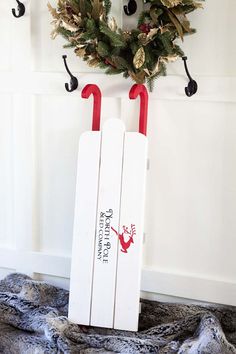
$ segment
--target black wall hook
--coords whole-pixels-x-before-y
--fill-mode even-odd
[[[196,81],[192,79],[192,78],[189,72],[187,65],[187,57],[185,56],[181,58],[184,62],[184,65],[186,73],[190,81],[189,82],[187,87],[185,87],[185,92],[188,97],[190,97],[197,93],[198,87],[198,85]]]
[[[69,69],[66,61],[67,57],[67,55],[63,55],[62,58],[63,58],[66,70],[70,76],[71,77],[70,82],[70,88],[68,83],[65,83],[65,87],[68,92],[72,92],[78,88],[78,79],[74,76],[72,74]]]
[[[18,5],[17,7],[18,13],[18,15],[15,9],[13,7],[12,12],[12,13],[14,17],[18,18],[22,17],[25,13],[25,5],[18,0],[16,0]]]
[[[135,0],[129,0],[129,1],[128,5],[125,5],[124,7],[124,11],[127,16],[130,16],[134,14],[137,10],[137,4]]]

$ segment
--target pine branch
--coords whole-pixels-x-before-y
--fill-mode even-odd
[[[138,23],[137,27],[138,27],[146,21],[146,19],[150,19],[150,16],[148,11],[145,11],[141,12],[141,13],[138,19]]]
[[[119,69],[111,67],[108,67],[106,71],[104,72],[108,75],[114,75],[121,74],[123,71],[123,69]]]
[[[109,46],[105,43],[101,41],[98,44],[97,48],[98,54],[102,57],[106,57],[110,55],[110,50]]]
[[[77,45],[76,44],[72,42],[64,45],[63,44],[63,48],[67,49],[72,48],[73,48]]]
[[[110,0],[104,0],[104,6],[106,17],[109,15],[111,8],[112,5]]]
[[[108,37],[111,43],[114,47],[125,47],[126,45],[125,41],[124,40],[121,35],[117,33],[112,31],[105,23],[101,21],[100,24],[100,31]]]
[[[124,57],[114,56],[116,57],[112,57],[112,62],[115,64],[116,68],[124,70],[125,68],[126,72],[128,70],[132,70],[132,67]]]
[[[73,35],[71,31],[70,33],[70,31],[65,29],[66,28],[60,27],[58,29],[58,33],[67,40],[69,41],[69,38]]]

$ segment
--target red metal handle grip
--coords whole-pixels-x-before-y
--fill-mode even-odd
[[[89,84],[85,86],[81,94],[82,98],[88,99],[90,96],[92,94],[94,98],[93,115],[92,130],[94,131],[98,131],[100,130],[101,112],[101,96],[102,98],[101,92],[98,86],[94,84]]]
[[[146,137],[147,133],[147,125],[148,105],[148,94],[147,90],[145,86],[141,84],[137,84],[133,85],[129,93],[129,98],[132,99],[136,99],[139,94],[140,98],[140,109],[139,128],[139,132],[145,135]]]

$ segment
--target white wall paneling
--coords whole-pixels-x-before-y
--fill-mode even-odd
[[[35,211],[34,206],[36,189],[35,182],[35,155],[34,157],[35,149],[34,130],[33,107],[32,108],[33,101],[31,96],[21,95],[15,94],[12,102],[13,110],[13,152],[14,156],[13,175],[13,191],[14,217],[13,221],[15,246],[17,250],[28,251],[36,250],[37,248],[36,230],[34,229]],[[19,264],[19,269],[25,268],[25,264]]]
[[[188,56],[190,71],[199,84],[199,93],[190,99],[185,96],[184,87],[187,82],[181,60],[169,67],[170,76],[156,81],[156,89],[150,96],[150,104],[148,128],[150,169],[148,173],[145,226],[146,242],[144,247],[142,289],[146,291],[218,302],[235,304],[235,282],[236,263],[234,258],[236,222],[234,216],[236,205],[236,122],[236,84],[234,23],[235,1],[225,0],[224,5],[214,0],[207,0],[204,9],[191,15],[193,24],[198,30],[198,34],[186,38],[183,45]],[[139,103],[128,100],[128,93],[132,82],[118,77],[106,77],[101,73],[86,66],[74,56],[73,51],[62,49],[63,39],[52,41],[50,37],[50,19],[45,0],[24,0],[27,14],[18,20],[12,17],[11,8],[16,6],[16,2],[0,0],[0,22],[4,29],[0,34],[1,55],[0,60],[0,260],[0,275],[3,276],[13,270],[18,270],[55,283],[68,287],[72,238],[78,140],[80,135],[91,127],[92,111],[91,101],[80,99],[80,90],[68,95],[63,86],[69,79],[64,69],[61,54],[68,54],[69,67],[78,77],[81,89],[87,83],[99,84],[103,92],[102,120],[113,117],[122,119],[128,129],[137,131]],[[113,9],[114,13],[122,13],[121,2]]]
[[[236,190],[235,186],[236,168],[236,148],[235,143],[236,127],[235,120],[236,108],[235,104],[195,102],[187,102],[183,105],[179,102],[157,102],[153,101],[150,108],[151,112],[155,110],[157,114],[149,117],[150,144],[149,155],[151,163],[147,185],[147,198],[146,219],[147,223],[146,254],[146,264],[170,272],[188,273],[210,278],[220,278],[234,283],[236,267],[233,248],[235,231]]]
[[[13,136],[12,132],[13,128],[12,115],[12,98],[8,95],[2,95],[0,98],[0,106],[4,113],[0,115],[0,201],[0,244],[7,246],[12,246],[14,241],[13,238],[13,209],[12,196],[13,174],[12,175],[13,167]]]
[[[12,24],[9,18],[9,4],[5,1],[0,1],[1,24],[1,28],[4,28],[4,30],[1,30],[0,33],[1,52],[0,59],[0,72],[3,71],[7,71],[11,69],[11,59],[12,37],[13,39],[12,32]]]

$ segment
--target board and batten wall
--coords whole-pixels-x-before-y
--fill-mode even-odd
[[[156,82],[156,89],[150,96],[150,103],[148,127],[150,167],[148,171],[142,280],[142,291],[147,292],[236,305],[236,130],[236,55],[235,22],[236,4],[234,0],[207,0],[204,9],[190,15],[194,27],[198,28],[198,33],[185,39],[183,46],[189,58],[190,71],[199,84],[199,93],[191,98],[185,97],[184,90],[187,81],[181,60],[169,66],[169,76]],[[46,279],[52,283],[68,288],[69,282],[72,241],[77,151],[80,134],[91,127],[92,103],[80,98],[80,92],[86,83],[98,83],[103,93],[102,122],[113,116],[122,119],[129,130],[136,130],[138,126],[139,103],[130,101],[127,96],[132,83],[119,77],[106,77],[100,72],[89,68],[75,57],[72,51],[62,49],[63,41],[60,37],[55,42],[50,39],[50,17],[46,5],[48,0],[24,0],[27,15],[17,20],[11,15],[11,8],[17,6],[14,0],[0,0],[0,218],[0,277],[15,271],[24,272],[38,279]],[[69,66],[79,79],[80,89],[72,93],[67,93],[63,84],[69,80],[63,66],[61,54],[67,54]],[[119,13],[123,9],[120,1],[112,11]]]

